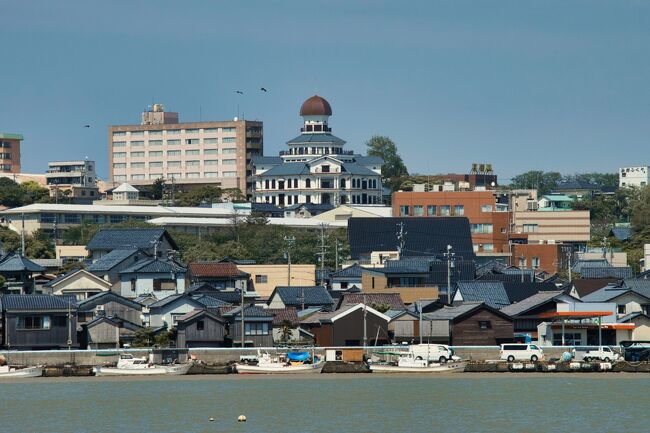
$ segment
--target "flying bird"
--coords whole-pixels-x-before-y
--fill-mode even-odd
[[[267,89],[263,87],[261,87],[260,90],[264,92],[267,92]]]
[[[235,93],[243,95],[243,91],[239,90],[236,90]]]
[[[90,128],[90,125],[86,124],[88,125],[84,125],[84,128]]]

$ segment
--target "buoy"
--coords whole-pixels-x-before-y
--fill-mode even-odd
[[[213,419],[215,418],[211,417],[210,416],[209,421],[213,422],[215,420]]]
[[[238,422],[246,422],[247,420],[246,416],[244,415],[240,415],[238,418]]]

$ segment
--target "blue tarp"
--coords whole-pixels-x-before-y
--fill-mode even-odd
[[[290,361],[304,361],[309,360],[310,356],[308,352],[291,352],[293,353],[288,353],[287,356]]]

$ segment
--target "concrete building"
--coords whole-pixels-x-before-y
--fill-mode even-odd
[[[186,122],[180,123],[178,113],[166,112],[161,104],[155,104],[142,113],[141,125],[121,125],[109,127],[109,179],[116,183],[127,181],[136,186],[150,184],[161,178],[172,180],[179,189],[186,189],[194,186],[211,185],[226,188],[238,188],[244,193],[250,190],[250,161],[252,156],[263,154],[263,124],[259,121],[250,121],[235,119],[231,121]]]
[[[282,207],[305,203],[340,205],[345,204],[375,204],[382,203],[381,169],[384,161],[377,157],[356,155],[351,151],[342,149],[346,142],[332,134],[328,122],[332,112],[330,104],[320,96],[313,96],[304,102],[300,110],[304,123],[299,136],[287,142],[289,149],[281,152],[279,157],[269,157],[259,156],[252,159],[255,179],[253,201],[260,203],[269,203]]]
[[[638,166],[634,167],[624,167],[619,169],[619,187],[643,187],[648,185],[650,180],[650,166]]]
[[[70,191],[68,197],[77,202],[85,202],[89,203],[99,196],[97,183],[96,166],[94,161],[82,160],[75,160],[73,161],[60,161],[48,163],[48,170],[45,176],[47,185],[51,191],[51,195],[61,199],[66,191]]]
[[[276,287],[289,285],[296,286],[316,286],[315,276],[317,267],[313,264],[291,264],[291,271],[290,284],[289,281],[289,270],[287,264],[252,264],[250,265],[237,265],[238,269],[251,275],[250,276],[249,284],[251,290],[255,292],[264,298],[270,297]]]
[[[0,133],[0,173],[20,173],[21,169],[21,154],[20,149],[23,138],[22,134]]]

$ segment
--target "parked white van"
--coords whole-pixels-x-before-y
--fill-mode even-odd
[[[442,363],[449,361],[453,361],[460,360],[460,358],[454,355],[453,350],[449,348],[449,346],[441,344],[419,344],[417,345],[411,345],[410,350],[415,359],[422,359]]]
[[[500,351],[500,359],[510,362],[517,360],[529,360],[534,362],[544,358],[543,350],[539,346],[532,344],[516,344],[502,344]]]

